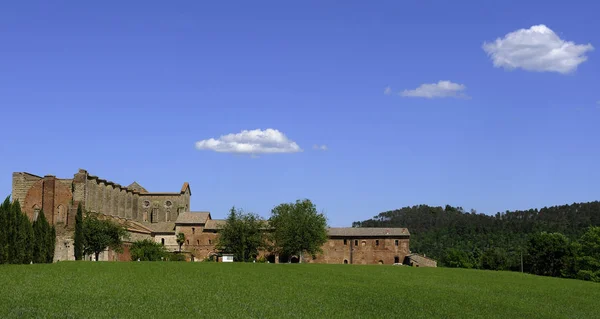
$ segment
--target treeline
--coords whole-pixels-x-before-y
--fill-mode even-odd
[[[582,270],[598,274],[593,262],[582,263],[577,261],[594,259],[598,261],[600,257],[589,256],[593,250],[578,249],[591,237],[593,241],[595,230],[589,226],[600,226],[600,202],[589,202],[520,211],[509,211],[492,215],[480,214],[473,210],[469,212],[460,207],[435,207],[420,205],[381,213],[371,219],[352,223],[354,227],[407,227],[411,234],[411,251],[424,254],[437,260],[441,266],[489,269],[510,270],[565,277],[587,277],[592,281],[594,276],[576,275]],[[541,254],[536,244],[546,235],[563,244],[546,245],[550,247],[559,247],[569,253],[560,253],[561,258],[570,269],[558,272],[537,271],[536,256]],[[552,254],[553,249],[547,249],[547,256]]]
[[[36,220],[32,224],[29,219],[22,211],[18,201],[11,203],[8,196],[5,201],[0,205],[0,264],[18,264],[41,263],[51,263],[54,257],[56,234],[55,228],[49,224],[44,215],[43,211],[40,211]]]

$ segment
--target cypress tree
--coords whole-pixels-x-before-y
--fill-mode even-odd
[[[33,246],[34,242],[33,231],[32,225],[28,217],[24,213],[19,213],[20,225],[19,229],[22,247],[21,248],[21,263],[27,264],[31,262],[33,257]]]
[[[19,202],[16,201],[11,204],[12,217],[14,222],[13,227],[13,237],[12,244],[14,245],[11,250],[12,251],[11,262],[21,264],[31,262],[31,253],[32,237],[31,239],[32,229],[31,224],[26,215],[22,213]]]
[[[8,196],[0,206],[0,264],[8,263],[8,222],[7,224],[8,218],[8,211],[10,208],[10,200]]]
[[[76,260],[81,260],[83,256],[83,239],[84,241],[83,232],[83,209],[80,203],[78,206],[75,225],[74,244],[74,252]]]
[[[33,259],[34,263],[46,263],[48,256],[48,241],[50,237],[50,227],[46,219],[43,211],[40,211],[38,218],[33,225],[34,240]]]
[[[48,231],[47,233],[48,235],[46,243],[47,247],[46,254],[46,262],[48,263],[52,263],[53,261],[55,251],[56,237],[56,231],[55,227],[48,224]]]
[[[18,220],[14,203],[9,205],[8,209],[7,220],[8,231],[7,232],[8,240],[7,238],[8,254],[8,263],[15,264],[20,263],[17,243],[18,243],[17,237],[18,233]]]

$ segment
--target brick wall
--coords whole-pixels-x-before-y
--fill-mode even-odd
[[[42,179],[41,177],[34,175],[26,173],[20,172],[14,172],[12,178],[12,200],[15,201],[17,200],[23,205],[26,195],[29,190],[34,184]]]

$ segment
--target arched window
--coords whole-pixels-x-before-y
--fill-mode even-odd
[[[209,245],[213,244],[212,243],[212,241],[210,238],[208,241]]]
[[[195,229],[196,228],[192,227],[192,234],[195,234]]]
[[[344,245],[347,245],[347,239],[344,239],[343,241]]]
[[[165,241],[165,239],[163,238],[161,238],[161,243],[164,247]]]
[[[395,240],[395,246],[398,246],[399,244],[399,240]]]
[[[158,208],[153,208],[152,211],[151,215],[150,219],[151,218],[150,222],[153,223],[159,222],[158,221]]]
[[[199,245],[199,240],[197,240],[197,245]]]
[[[366,245],[366,241],[364,239],[361,243],[362,246],[365,246]]]
[[[354,245],[357,246],[358,246],[358,240],[354,240]]]
[[[343,263],[346,264],[348,264],[348,260],[344,259]]]
[[[375,244],[377,245],[375,246],[379,246],[379,240],[376,240]]]
[[[36,221],[38,219],[40,210],[39,206],[37,204],[32,207],[33,209],[33,221]]]

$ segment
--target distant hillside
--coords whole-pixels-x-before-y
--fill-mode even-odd
[[[582,235],[589,226],[600,226],[600,201],[586,203],[580,203],[520,211],[509,211],[492,215],[479,214],[473,211],[467,212],[460,207],[452,207],[448,205],[444,208],[421,205],[394,210],[381,213],[369,220],[353,222],[353,227],[407,227],[411,234],[411,251],[421,253],[438,260],[444,266],[444,259],[450,251],[458,250],[469,254],[474,261],[479,260],[483,252],[491,248],[501,248],[509,261],[509,269],[518,270],[520,266],[520,254],[530,235],[544,231],[562,233],[571,239],[575,239]]]

